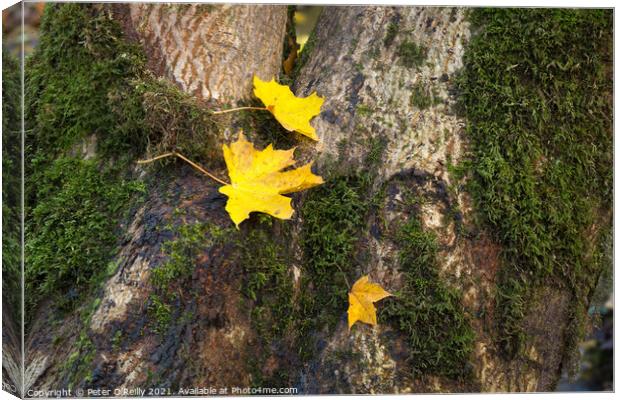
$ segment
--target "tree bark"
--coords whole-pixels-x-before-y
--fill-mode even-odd
[[[210,271],[203,277],[194,276],[193,284],[196,290],[204,291],[204,302],[187,304],[187,311],[195,314],[195,319],[172,329],[163,341],[160,336],[140,336],[146,322],[147,302],[151,288],[148,279],[151,269],[162,263],[161,244],[170,238],[170,232],[160,232],[175,206],[164,199],[172,193],[194,196],[197,206],[188,203],[180,208],[206,214],[196,218],[225,226],[228,222],[221,197],[212,182],[185,170],[185,174],[177,178],[166,178],[165,187],[150,193],[148,199],[126,229],[130,239],[115,258],[119,266],[117,272],[105,285],[99,304],[90,321],[89,335],[96,352],[91,387],[114,388],[148,387],[148,371],[156,371],[164,386],[170,386],[172,382],[189,386],[224,386],[233,382],[240,386],[249,386],[248,373],[239,361],[248,356],[245,332],[250,330],[248,320],[234,308],[240,301],[239,277],[223,263],[217,267],[222,272]],[[253,73],[264,79],[272,78],[280,69],[286,14],[286,6],[175,6],[159,4],[134,4],[117,6],[99,6],[97,13],[112,13],[125,29],[127,37],[144,46],[148,66],[154,74],[171,80],[187,93],[219,104],[247,99],[251,94]],[[69,375],[75,375],[76,371],[67,370],[66,364],[72,353],[85,352],[79,342],[82,323],[79,316],[87,305],[58,322],[54,304],[48,302],[39,309],[26,338],[26,364],[25,389],[47,390],[72,386]],[[122,329],[130,335],[132,344],[121,352],[110,341],[111,335]],[[235,326],[229,326],[229,321],[235,321]]]
[[[527,331],[526,356],[507,361],[495,342],[497,328],[493,321],[494,289],[501,248],[483,233],[473,238],[458,234],[462,226],[473,227],[472,203],[465,192],[448,190],[454,184],[447,166],[458,163],[466,152],[465,122],[455,111],[454,78],[463,64],[463,50],[471,34],[464,9],[419,7],[329,7],[322,13],[314,34],[314,45],[294,84],[296,94],[305,96],[314,91],[326,99],[320,115],[313,120],[320,142],[300,142],[301,159],[317,159],[319,174],[327,175],[332,170],[355,172],[365,168],[371,140],[380,142],[386,147],[371,177],[373,187],[388,188],[377,212],[369,214],[362,240],[368,245],[370,257],[359,265],[359,269],[392,292],[403,287],[403,277],[395,267],[399,247],[385,235],[372,233],[379,221],[390,227],[408,215],[399,205],[405,190],[411,189],[434,200],[423,204],[420,215],[424,229],[435,233],[439,241],[440,275],[447,285],[458,289],[475,333],[475,347],[471,362],[474,376],[468,382],[429,374],[407,375],[405,339],[386,326],[348,330],[344,316],[334,331],[315,333],[325,344],[312,361],[303,364],[295,361],[294,349],[285,348],[275,364],[291,368],[286,384],[299,388],[302,393],[378,393],[553,390],[561,372],[570,294],[559,289],[539,288],[524,321]],[[189,285],[182,288],[174,312],[179,317],[163,336],[145,332],[152,270],[165,261],[161,247],[171,234],[161,227],[174,218],[175,207],[190,212],[192,221],[207,221],[220,226],[231,225],[224,210],[225,201],[212,183],[187,168],[179,177],[161,182],[125,229],[128,238],[115,258],[117,271],[106,283],[88,325],[88,334],[95,350],[89,387],[114,388],[150,387],[154,381],[161,387],[250,386],[252,373],[245,361],[253,356],[257,337],[239,291],[243,276],[230,246],[214,245],[203,249]],[[231,102],[249,98],[253,73],[266,80],[279,73],[287,9],[279,6],[181,6],[134,4],[115,11],[129,36],[143,45],[152,71],[175,82],[182,90],[201,99]],[[65,367],[69,355],[79,349],[80,313],[74,313],[54,324],[53,305],[47,304],[39,313],[27,341],[28,385],[41,390],[69,384]],[[304,222],[297,214],[290,223],[291,247],[300,251],[300,235]],[[424,53],[423,61],[409,60],[402,50],[407,43],[417,43]],[[424,107],[411,97],[417,89],[433,101]],[[119,330],[128,338],[120,349],[111,340]],[[343,351],[353,351],[360,356],[336,358]],[[449,217],[456,206],[460,211],[461,221]],[[300,210],[304,195],[296,197],[296,210]],[[389,31],[393,25],[399,27],[395,35]],[[59,346],[54,337],[63,338]]]
[[[286,7],[262,5],[225,5],[219,6],[194,4],[181,6],[161,4],[135,3],[117,7],[127,33],[142,44],[146,52],[150,69],[158,76],[164,76],[179,85],[183,91],[205,100],[215,99],[224,102],[233,102],[251,97],[252,79],[254,74],[267,81],[279,74],[286,21]]]
[[[391,189],[378,218],[390,223],[403,217],[391,205],[398,201],[404,188],[417,186],[437,200],[423,205],[421,216],[425,228],[435,232],[440,242],[440,267],[445,280],[463,292],[463,301],[472,316],[480,310],[493,310],[493,291],[499,260],[500,247],[484,235],[474,239],[459,236],[457,223],[448,216],[454,204],[461,210],[464,226],[473,226],[472,202],[464,191],[449,196],[446,189],[453,184],[447,166],[460,162],[468,146],[463,132],[466,121],[455,114],[454,77],[462,65],[464,48],[471,34],[463,9],[418,7],[335,7],[323,13],[315,32],[317,44],[295,83],[298,95],[306,95],[315,90],[326,98],[321,117],[314,122],[321,140],[317,156],[322,163],[338,155],[339,142],[347,144],[339,162],[351,168],[363,168],[364,157],[368,151],[368,138],[385,141],[386,149],[373,184],[387,183]],[[474,365],[475,384],[467,386],[437,377],[424,377],[423,381],[403,379],[397,372],[403,366],[389,357],[390,345],[381,339],[383,326],[376,330],[356,332],[352,341],[343,325],[330,339],[329,352],[352,345],[368,355],[371,366],[362,369],[354,365],[344,365],[339,368],[355,371],[349,387],[341,388],[342,392],[381,392],[388,379],[395,392],[420,391],[551,391],[560,375],[565,328],[569,320],[568,300],[570,293],[542,287],[539,296],[545,301],[535,301],[526,318],[528,338],[526,358],[507,361],[494,343],[495,329],[492,315],[472,319],[476,334]],[[386,287],[399,288],[402,284],[392,265],[397,249],[387,240],[369,236],[371,260],[362,268]],[[405,66],[398,47],[410,40],[426,48],[426,61],[416,69]],[[414,87],[421,84],[424,92],[433,96],[435,104],[423,109],[413,104],[412,95]],[[319,383],[337,379],[329,368],[319,368]],[[388,46],[385,41],[391,23],[398,23],[399,32]],[[381,373],[382,379],[373,384],[368,370]],[[325,387],[314,389],[323,393]]]

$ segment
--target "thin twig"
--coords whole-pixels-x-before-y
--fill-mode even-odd
[[[173,156],[180,158],[205,175],[218,182],[225,185],[231,184],[219,178],[206,170],[199,165],[188,159],[188,158],[177,152],[169,152],[149,159],[136,161],[139,164],[144,164],[156,161],[157,160],[168,157]]]
[[[216,111],[212,112],[213,115],[222,114],[236,111],[245,110],[269,110],[265,107],[236,107],[238,108],[234,108],[225,110]]]

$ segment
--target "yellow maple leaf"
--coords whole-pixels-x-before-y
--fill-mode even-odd
[[[250,212],[256,211],[266,213],[281,219],[289,219],[294,211],[291,205],[291,199],[281,195],[288,193],[300,191],[323,183],[323,179],[319,176],[313,174],[311,170],[312,162],[298,168],[284,171],[280,171],[294,164],[294,148],[289,150],[275,150],[271,144],[263,150],[257,150],[240,132],[238,140],[230,145],[223,145],[224,158],[227,166],[231,184],[220,187],[219,191],[229,197],[225,208],[237,227],[241,222],[249,217]]]
[[[315,140],[319,140],[314,128],[310,124],[310,120],[319,113],[324,100],[314,92],[309,96],[304,98],[296,97],[288,86],[278,84],[274,79],[268,82],[263,81],[254,75],[254,95],[259,98],[280,124],[289,131],[296,131]]]
[[[373,303],[391,295],[390,293],[386,291],[378,284],[370,283],[367,274],[355,282],[349,293],[348,324],[350,329],[357,320],[372,325],[377,325],[376,309]]]

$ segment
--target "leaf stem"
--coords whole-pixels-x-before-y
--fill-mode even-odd
[[[224,185],[228,185],[231,184],[219,178],[211,173],[181,154],[173,151],[174,152],[165,153],[155,157],[149,159],[137,161],[137,164],[144,164],[156,161],[157,160],[172,156],[179,158],[191,165],[191,166],[212,179]]]
[[[236,107],[238,108],[226,109],[228,110],[213,111],[212,114],[217,115],[217,114],[221,114],[238,111],[243,110],[269,110],[265,107]]]
[[[135,163],[139,164],[144,164],[153,162],[157,160],[172,156],[176,155],[175,154],[174,152],[168,152],[170,153],[165,153],[149,159],[144,160],[140,160]]]
[[[339,265],[336,265],[338,269],[341,273],[345,280],[345,282],[347,285],[349,289],[349,293],[351,290],[352,286],[350,284],[346,275],[340,267]]]

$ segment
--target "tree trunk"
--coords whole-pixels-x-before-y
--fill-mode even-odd
[[[187,195],[194,192],[205,214],[197,218],[223,225],[228,224],[221,199],[212,183],[186,170],[182,176],[169,179],[163,188],[149,193],[148,199],[127,228],[131,240],[125,243],[115,259],[118,269],[105,285],[96,309],[86,328],[96,354],[88,382],[83,374],[75,381],[76,371],[67,368],[68,359],[74,354],[85,357],[79,335],[83,324],[77,312],[62,318],[62,324],[50,326],[55,319],[54,304],[48,303],[40,308],[27,336],[25,390],[35,388],[41,390],[63,387],[83,387],[87,381],[91,387],[118,388],[146,385],[149,372],[154,371],[165,387],[181,381],[187,386],[224,386],[232,381],[241,386],[249,385],[247,374],[239,361],[247,358],[243,334],[249,323],[242,318],[231,328],[227,321],[235,321],[239,277],[222,264],[220,273],[208,271],[218,279],[194,277],[192,285],[201,291],[220,293],[214,296],[204,296],[204,302],[186,305],[196,318],[171,330],[165,337],[154,335],[142,336],[147,301],[150,290],[148,280],[150,269],[162,262],[160,246],[171,233],[158,231],[175,206],[167,202],[163,195],[170,190]],[[286,6],[181,6],[136,4],[106,7],[96,6],[99,15],[111,14],[122,23],[127,35],[144,46],[148,67],[157,75],[170,79],[186,92],[202,99],[234,102],[250,97],[254,72],[266,80],[279,72],[286,19]],[[111,335],[122,330],[129,338],[130,345],[121,351],[110,342]],[[53,344],[62,337],[61,346]],[[190,341],[179,341],[180,335]]]
[[[158,76],[164,76],[179,85],[183,91],[206,100],[213,99],[226,102],[250,98],[252,86],[251,81],[254,74],[263,79],[270,79],[278,74],[280,69],[282,46],[286,23],[286,6],[249,6],[227,5],[218,6],[197,4],[180,6],[144,3],[118,6],[121,11],[119,16],[124,22],[124,26],[130,37],[138,38],[147,55],[149,68]]]
[[[376,328],[358,323],[348,330],[345,303],[335,307],[334,324],[313,325],[305,338],[296,337],[293,329],[303,311],[303,295],[322,295],[308,262],[308,235],[313,189],[294,196],[294,219],[265,227],[255,215],[235,232],[224,208],[226,200],[213,182],[188,167],[168,164],[160,168],[131,166],[130,171],[148,185],[146,200],[129,216],[111,264],[116,267],[93,299],[63,317],[51,301],[40,305],[26,337],[27,387],[42,390],[64,387],[130,390],[134,388],[171,388],[173,395],[179,388],[253,386],[296,387],[301,394],[514,391],[553,391],[561,372],[570,315],[570,292],[550,287],[537,288],[523,320],[527,336],[523,356],[507,357],[497,343],[498,328],[493,315],[496,274],[500,265],[501,246],[476,228],[472,201],[451,174],[449,167],[463,160],[468,144],[464,132],[465,120],[456,114],[454,80],[463,65],[464,48],[472,33],[463,9],[419,7],[329,7],[322,12],[292,87],[298,96],[316,92],[325,99],[321,114],[312,121],[320,140],[316,143],[284,130],[275,135],[279,145],[298,146],[298,160],[316,160],[317,173],[328,180],[348,176],[368,183],[357,195],[368,205],[354,234],[351,268],[342,272],[349,283],[365,274],[392,293],[408,291],[407,275],[400,267],[406,247],[398,237],[404,221],[419,219],[423,233],[436,237],[436,278],[428,278],[437,291],[455,294],[457,301],[445,300],[455,310],[441,314],[454,319],[454,340],[467,342],[471,326],[472,347],[463,360],[447,356],[457,367],[425,367],[424,360],[415,360],[407,334],[393,322],[396,314],[387,311]],[[286,6],[199,6],[133,4],[100,8],[97,13],[112,12],[128,37],[144,49],[151,73],[175,83],[182,91],[215,107],[251,98],[253,73],[266,80],[279,74],[287,17]],[[291,331],[265,336],[271,327],[257,326],[259,311],[267,310],[269,296],[254,298],[249,294],[251,270],[271,244],[284,252],[285,277],[292,282]],[[183,280],[173,281],[165,293],[154,284],[153,272],[170,261],[179,237],[191,251],[192,269]],[[218,119],[217,143],[229,141],[248,120],[243,114]],[[203,224],[196,244],[182,227]],[[226,176],[221,160],[201,160],[215,167],[216,176]],[[256,233],[265,232],[271,240],[251,249]],[[271,121],[251,120],[251,127],[272,129]],[[303,357],[299,343],[308,339],[313,352]],[[385,310],[395,310],[399,300],[387,300]],[[234,232],[220,241],[219,228]],[[343,215],[343,226],[356,216]],[[451,321],[436,329],[452,330]],[[266,144],[265,136],[256,135],[255,140]],[[242,252],[250,246],[250,262]],[[336,269],[333,280],[342,279]],[[462,234],[476,229],[477,235]]]
[[[464,135],[465,121],[455,114],[454,77],[463,65],[464,47],[471,34],[462,8],[335,7],[322,15],[315,32],[316,45],[295,84],[301,96],[316,91],[327,98],[321,116],[314,122],[321,140],[317,156],[324,166],[331,157],[341,155],[337,163],[353,169],[362,169],[369,151],[368,144],[375,140],[384,142],[385,149],[373,180],[374,186],[387,185],[387,195],[373,220],[389,226],[403,219],[407,213],[397,206],[408,189],[432,199],[421,206],[420,215],[424,228],[436,233],[440,246],[438,257],[442,279],[462,291],[464,304],[471,316],[482,310],[493,310],[493,292],[500,248],[484,235],[472,239],[459,234],[474,222],[470,199],[465,192],[450,193],[451,179],[448,167],[461,161],[467,145]],[[534,302],[526,318],[528,329],[527,358],[508,361],[494,342],[495,329],[492,315],[471,319],[477,336],[472,360],[474,379],[466,385],[436,376],[414,376],[409,379],[399,372],[408,368],[394,358],[396,344],[384,339],[385,328],[357,330],[351,335],[343,324],[328,340],[329,344],[319,359],[324,363],[329,352],[353,348],[364,354],[365,364],[353,359],[338,366],[338,370],[348,371],[345,387],[339,387],[332,369],[318,367],[315,392],[329,392],[336,387],[342,392],[384,392],[389,386],[394,392],[459,391],[551,391],[560,374],[564,339],[563,330],[554,328],[568,324],[568,293],[543,288],[540,295],[544,302]],[[402,277],[394,270],[398,250],[386,235],[373,235],[367,232],[371,258],[360,268],[385,287],[398,289],[403,286]],[[426,58],[418,65],[408,67],[402,51],[402,45],[409,41],[426,48]],[[421,86],[423,92],[431,96],[433,104],[426,108],[414,103],[415,89]],[[386,43],[391,23],[397,23],[399,30],[390,43]],[[460,210],[459,218],[450,217],[454,209]],[[346,150],[339,153],[339,148],[344,142]]]

